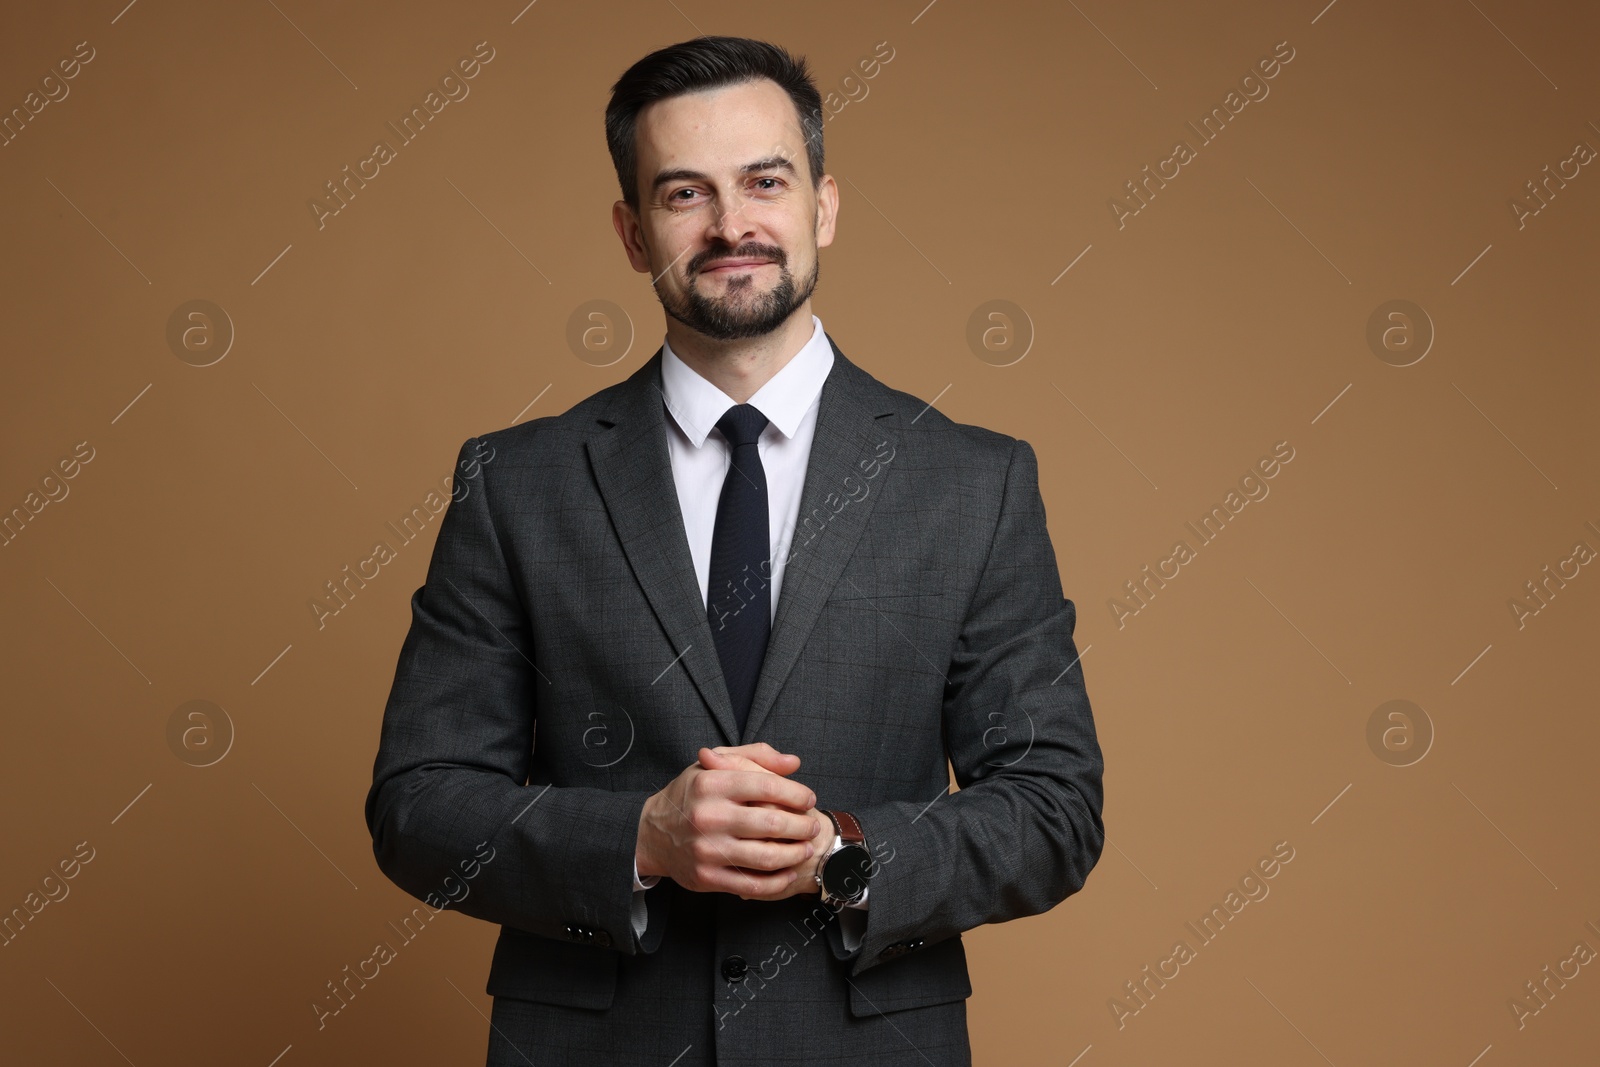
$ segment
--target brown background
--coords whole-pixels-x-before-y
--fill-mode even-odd
[[[1591,963],[1521,1025],[1507,1003],[1582,943],[1600,950],[1593,675],[1600,574],[1589,564],[1520,628],[1507,602],[1582,542],[1600,550],[1593,346],[1600,175],[1591,163],[1520,229],[1507,202],[1582,142],[1600,147],[1593,4],[1474,1],[1196,4],[830,3],[765,7],[694,0],[622,4],[176,4],[115,0],[11,9],[0,42],[0,108],[18,107],[80,40],[95,56],[0,154],[6,342],[0,508],[20,507],[80,441],[94,456],[0,553],[7,616],[1,909],[20,908],[81,841],[95,857],[0,952],[0,1024],[10,1061],[108,1064],[482,1062],[489,999],[482,993],[495,927],[444,913],[320,1032],[311,1005],[417,904],[376,871],[361,814],[384,701],[437,523],[319,630],[307,605],[447,475],[464,438],[567,407],[635,369],[659,345],[663,317],[644,277],[630,272],[608,219],[617,192],[600,125],[609,85],[637,57],[700,32],[764,36],[809,57],[822,91],[850,101],[826,126],[828,168],[841,182],[840,237],[824,258],[815,310],[850,359],[945,412],[1032,442],[1106,759],[1108,849],[1084,890],[1050,914],[970,932],[972,1036],[978,1063],[1571,1064],[1595,1060],[1600,977]],[[496,50],[469,89],[320,230],[307,204],[481,40]],[[1281,440],[1295,455],[1219,536],[1120,628],[1109,604]],[[1437,338],[1414,365],[1366,342],[1368,317],[1393,298],[1425,308]],[[568,319],[593,299],[616,303],[637,335],[616,364],[568,347]],[[1209,946],[1186,930],[1282,841],[1295,855]],[[1211,145],[1188,130],[1282,40],[1295,55]],[[1198,157],[1119,230],[1107,201],[1182,137]],[[1121,1027],[1108,1003],[1184,938],[1197,955]],[[169,346],[168,319],[194,298],[223,308],[235,336],[211,366],[224,326]],[[1009,346],[979,359],[967,330],[991,299],[1015,304]],[[1369,719],[1391,699],[1420,707],[1386,745],[1368,743]],[[193,699],[221,708],[175,741],[170,724]],[[860,75],[885,40],[894,58]]]

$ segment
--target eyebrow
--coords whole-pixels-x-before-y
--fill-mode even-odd
[[[793,176],[795,171],[790,159],[779,156],[772,156],[743,165],[739,170],[739,174],[746,175],[771,170],[783,171]],[[675,168],[658,173],[652,182],[651,191],[656,193],[663,185],[682,180],[708,181],[709,176],[701,172],[685,168]]]

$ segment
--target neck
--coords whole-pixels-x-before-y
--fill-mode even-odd
[[[667,340],[673,351],[688,366],[718,388],[737,403],[743,404],[786,365],[810,339],[815,329],[808,299],[777,329],[763,336],[720,341],[695,331],[673,318],[667,318]]]

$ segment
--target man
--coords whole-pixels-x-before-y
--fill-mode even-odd
[[[1103,848],[1101,758],[1039,491],[1036,458],[1027,442],[951,420],[849,362],[810,311],[820,250],[834,238],[839,190],[823,169],[821,100],[802,61],[759,41],[705,36],[647,55],[615,84],[605,126],[623,195],[612,217],[633,268],[649,275],[667,316],[665,343],[636,373],[564,412],[469,440],[388,699],[366,815],[380,869],[409,893],[502,926],[490,970],[489,1064],[969,1064],[963,930],[1046,911],[1081,887]]]

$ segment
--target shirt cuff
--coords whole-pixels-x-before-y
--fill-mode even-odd
[[[637,864],[637,858],[635,858],[634,864],[633,889],[636,893],[650,888],[657,884],[662,876],[659,875],[652,875],[646,880],[642,880],[639,874]]]
[[[648,925],[648,912],[644,895],[644,891],[654,886],[660,879],[660,875],[653,875],[646,881],[641,879],[638,872],[636,858],[634,862],[634,881],[630,912],[631,925],[636,937],[642,938]]]
[[[846,953],[853,954],[858,950],[864,939],[868,922],[864,907],[856,905],[848,905],[838,913],[842,943]]]

